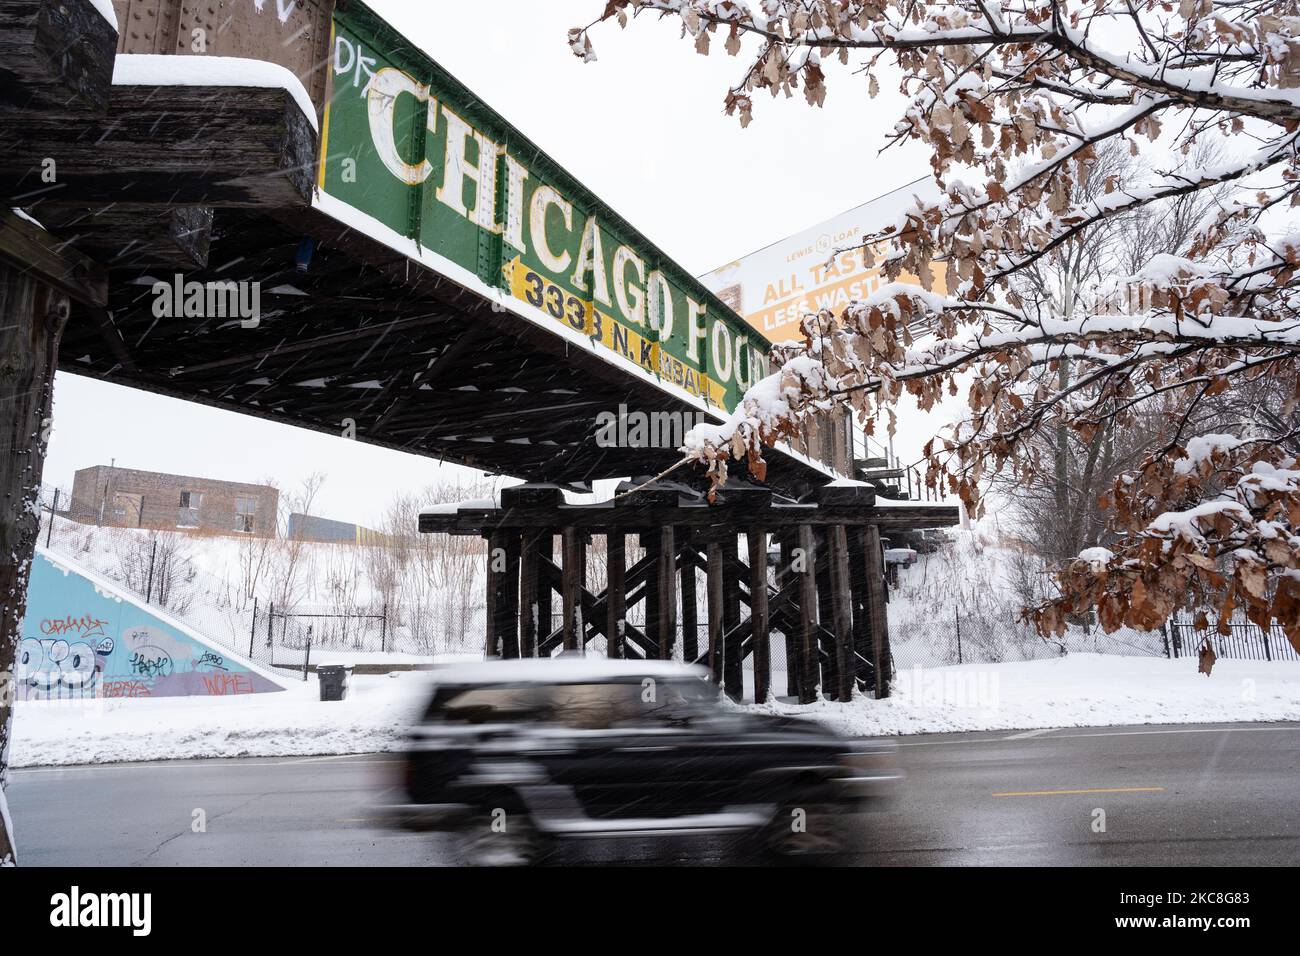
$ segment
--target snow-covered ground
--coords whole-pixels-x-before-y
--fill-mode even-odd
[[[11,766],[54,765],[172,759],[250,756],[319,755],[370,752],[394,749],[413,717],[427,700],[428,672],[408,672],[390,676],[352,676],[349,700],[321,703],[316,678],[305,683],[289,682],[285,693],[223,697],[159,698],[154,699],[20,702],[16,708],[11,753]]]
[[[1218,660],[1210,677],[1198,674],[1194,660],[1075,653],[1057,659],[899,670],[893,696],[880,702],[863,698],[846,705],[826,701],[807,705],[772,704],[757,710],[813,719],[846,736],[875,736],[922,733],[1090,726],[1300,720],[1300,663]]]
[[[1300,663],[1219,660],[1210,678],[1197,674],[1194,661],[1076,653],[1061,659],[899,671],[894,697],[878,702],[864,697],[845,705],[829,702],[806,705],[771,704],[754,710],[792,714],[816,721],[849,736],[871,736],[930,732],[1135,724],[1300,720]],[[316,681],[291,685],[287,693],[220,698],[21,702],[16,707],[12,756],[14,766],[233,756],[327,755],[392,750],[399,746],[407,725],[428,697],[428,672],[379,677],[355,676],[349,701],[320,703]]]

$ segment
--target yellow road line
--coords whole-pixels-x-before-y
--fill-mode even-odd
[[[1107,788],[1079,789],[1013,792],[993,792],[992,797],[1014,797],[1060,795],[1102,794],[1155,792],[1164,792],[1165,788],[1161,787],[1139,787],[1135,788]]]

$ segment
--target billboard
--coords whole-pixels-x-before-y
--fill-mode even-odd
[[[535,317],[580,332],[609,360],[636,365],[697,401],[730,411],[751,382],[765,372],[769,342],[729,311],[726,306],[455,79],[359,1],[339,0],[331,28],[332,89],[323,119],[318,188],[476,276],[480,281],[531,307]],[[599,142],[598,125],[558,104],[548,104],[542,86],[524,92],[557,123],[573,125],[573,135]]]
[[[867,267],[861,248],[853,248],[863,236],[894,224],[904,212],[915,207],[917,197],[930,202],[938,196],[938,189],[928,176],[719,268],[700,279],[758,332],[774,343],[798,339],[800,322],[804,314],[826,308],[838,313],[850,300],[863,298],[880,285],[882,278],[878,266]],[[945,290],[943,270],[935,269],[934,290]],[[900,281],[918,281],[905,273]]]

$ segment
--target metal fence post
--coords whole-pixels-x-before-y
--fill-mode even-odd
[[[381,653],[386,652],[386,640],[387,618],[387,603],[384,602],[382,611],[381,628]]]
[[[956,625],[957,650],[958,664],[963,664],[963,659],[961,637],[960,619],[959,612],[959,608],[956,604],[954,607],[954,613]]]
[[[249,656],[250,662],[253,658],[257,620],[257,600],[255,596],[252,611],[252,620],[250,628],[250,635]]]
[[[150,603],[156,558],[157,544],[157,538],[155,537],[152,543],[151,555],[147,581],[145,598],[146,603]]]
[[[305,683],[309,678],[309,667],[312,639],[312,625],[308,625],[306,632],[306,648],[303,667],[303,679]]]
[[[1166,657],[1172,659],[1172,649],[1170,636],[1171,626],[1171,621],[1167,618],[1164,625],[1164,648]]]
[[[59,488],[55,488],[53,500],[50,511],[49,525],[47,531],[47,539],[46,548],[50,549],[55,515],[57,511],[60,492]]]

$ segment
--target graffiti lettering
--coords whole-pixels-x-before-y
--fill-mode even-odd
[[[81,641],[70,643],[65,640],[40,640],[33,638],[24,638],[19,645],[15,671],[19,686],[29,688],[25,697],[46,695],[65,691],[74,695],[92,691],[103,668],[90,645]]]
[[[202,681],[208,695],[213,696],[221,696],[245,694],[250,694],[254,692],[253,684],[247,675],[233,674],[202,675]]]
[[[224,658],[212,652],[206,652],[194,662],[194,669],[207,668],[218,670],[225,671],[228,669],[224,665]]]
[[[170,656],[156,648],[146,647],[133,653],[130,659],[130,665],[133,673],[140,674],[150,678],[170,675],[174,669],[172,660]],[[142,653],[142,651],[153,653]]]
[[[126,679],[106,681],[103,685],[103,698],[139,698],[151,696],[151,692],[147,684],[143,680]]]
[[[46,619],[41,621],[40,626],[41,632],[46,635],[62,635],[72,632],[84,637],[97,636],[104,636],[104,628],[108,622],[85,614],[79,618],[75,618],[70,614],[61,619]]]

